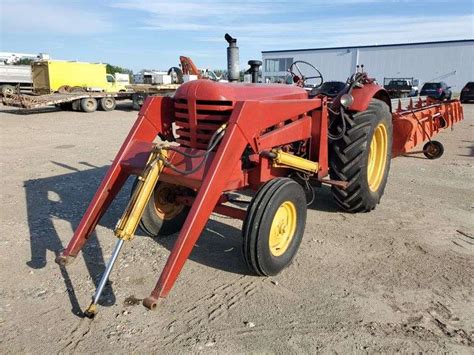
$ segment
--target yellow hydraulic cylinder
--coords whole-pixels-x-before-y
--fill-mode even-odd
[[[287,153],[281,150],[275,150],[275,149],[271,151],[270,156],[273,160],[273,167],[287,167],[304,172],[309,172],[313,173],[313,174],[317,172],[319,168],[319,164],[310,160]]]
[[[155,148],[151,154],[148,163],[141,176],[139,176],[137,184],[125,211],[124,212],[113,233],[120,239],[129,240],[133,239],[135,232],[142,217],[146,206],[150,199],[154,189],[158,181],[160,175],[164,167],[164,161],[167,157],[167,152],[165,149]]]

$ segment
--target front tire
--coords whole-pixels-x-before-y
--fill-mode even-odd
[[[279,273],[292,262],[298,250],[304,233],[307,209],[305,193],[301,185],[289,178],[275,178],[262,186],[252,200],[248,208],[246,218],[243,225],[243,254],[249,269],[259,276],[271,276]]]
[[[342,139],[330,143],[330,179],[348,181],[348,186],[344,190],[336,186],[332,186],[332,193],[338,205],[344,210],[350,212],[367,212],[375,208],[382,196],[387,182],[391,159],[392,141],[392,117],[388,105],[383,101],[373,98],[366,111],[355,113],[347,119],[347,129]]]

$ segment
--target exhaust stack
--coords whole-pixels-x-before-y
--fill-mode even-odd
[[[233,38],[227,32],[225,35],[225,40],[230,44],[227,48],[227,58],[228,80],[230,82],[235,82],[239,81],[240,77],[239,60],[239,49],[237,46],[237,39]]]

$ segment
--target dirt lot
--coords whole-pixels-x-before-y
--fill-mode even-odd
[[[352,215],[340,212],[336,207],[328,189],[322,189],[308,212],[306,234],[295,262],[278,277],[267,278],[249,277],[241,255],[240,222],[215,215],[210,220],[171,294],[155,312],[148,311],[134,300],[148,296],[157,279],[176,236],[155,240],[143,236],[126,245],[112,275],[113,285],[107,289],[105,304],[94,321],[80,317],[88,303],[115,241],[111,230],[123,210],[130,186],[120,195],[102,221],[81,256],[64,272],[54,262],[55,252],[65,247],[102,177],[137,115],[126,106],[114,112],[88,114],[69,112],[49,112],[25,115],[0,112],[1,227],[0,251],[0,353],[115,352],[210,352],[229,353],[239,352],[312,353],[318,351],[357,352],[473,352],[474,312],[473,301],[474,228],[473,207],[474,105],[465,105],[466,120],[450,131],[443,132],[438,139],[445,144],[446,153],[440,160],[430,161],[417,156],[396,158],[393,162],[388,185],[382,203],[372,213]]]

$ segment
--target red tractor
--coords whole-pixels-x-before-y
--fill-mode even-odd
[[[148,236],[157,237],[180,232],[155,288],[143,302],[147,308],[154,309],[160,299],[168,295],[210,216],[214,212],[243,220],[243,256],[251,272],[261,276],[276,275],[291,263],[297,252],[304,234],[308,202],[315,198],[313,189],[324,184],[331,185],[335,201],[346,212],[367,212],[375,208],[384,193],[392,158],[407,153],[421,142],[428,141],[423,150],[428,158],[438,158],[442,153],[442,144],[430,140],[432,136],[463,118],[462,108],[458,101],[439,102],[431,101],[410,102],[407,109],[393,108],[388,93],[364,72],[360,71],[349,78],[343,91],[329,102],[325,95],[314,96],[302,87],[273,84],[218,83],[208,80],[195,80],[182,85],[172,97],[148,97],[139,114],[138,118],[108,171],[67,247],[56,260],[61,265],[66,265],[76,257],[99,220],[130,175],[137,175],[130,201],[114,232],[119,239],[91,303],[85,314],[90,317],[95,316],[97,303],[124,241],[132,239],[138,225]],[[255,191],[247,210],[228,205],[232,193],[243,189]],[[295,65],[292,71],[295,83],[302,85],[309,79],[323,80],[319,72],[312,77],[305,77]],[[153,143],[158,136],[161,142]]]

